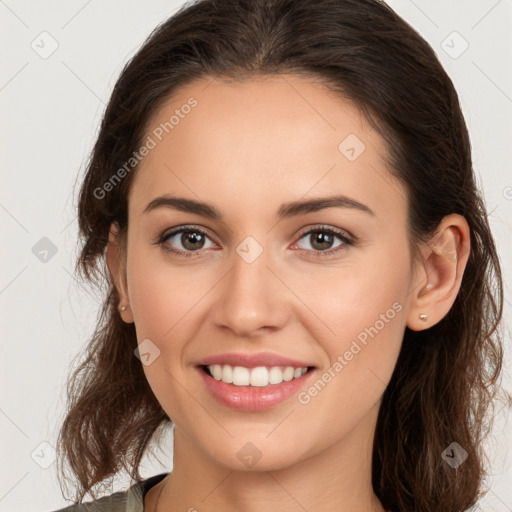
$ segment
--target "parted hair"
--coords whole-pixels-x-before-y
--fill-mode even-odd
[[[126,240],[128,194],[137,166],[101,198],[98,192],[141,145],[147,134],[149,121],[178,89],[201,77],[237,81],[284,73],[313,78],[355,105],[382,138],[386,146],[389,172],[399,180],[407,194],[409,240],[412,248],[431,239],[443,217],[452,213],[463,215],[469,224],[471,249],[457,298],[447,315],[435,325],[422,331],[405,330],[398,361],[382,399],[374,440],[372,475],[373,490],[387,510],[406,512],[458,512],[472,507],[481,496],[488,461],[482,445],[492,426],[492,407],[499,388],[503,352],[501,326],[503,285],[499,261],[481,193],[476,186],[468,132],[454,86],[429,44],[406,22],[381,0],[201,0],[187,3],[154,30],[122,70],[111,95],[81,183],[77,206],[81,247],[75,270],[84,281],[94,285],[104,299],[94,330],[67,382],[67,407],[59,433],[57,447],[60,487],[67,480],[75,491],[74,500],[81,503],[88,492],[95,499],[97,487],[123,470],[138,481],[141,460],[172,421],[161,407],[148,384],[140,361],[134,354],[137,342],[134,324],[123,323],[118,311],[119,298],[104,259],[112,221],[119,223],[121,240]],[[453,442],[457,442],[469,455],[455,472],[440,455]]]

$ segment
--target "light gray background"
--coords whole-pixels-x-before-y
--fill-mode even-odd
[[[42,1],[0,0],[1,59],[0,70],[1,136],[1,171],[0,206],[2,261],[0,268],[0,294],[2,346],[1,363],[0,428],[1,450],[0,511],[49,511],[67,505],[60,494],[55,473],[54,450],[57,428],[64,412],[64,385],[72,357],[84,346],[92,329],[100,299],[78,286],[71,272],[76,258],[77,232],[73,187],[77,174],[82,172],[99,126],[101,115],[121,68],[155,26],[176,11],[183,2],[166,0],[101,2],[97,0]],[[389,4],[430,42],[455,84],[471,134],[475,169],[486,197],[491,223],[499,246],[506,284],[505,323],[511,324],[512,200],[511,144],[512,82],[512,4],[511,0],[434,1],[390,0]],[[499,405],[498,423],[489,450],[493,461],[489,495],[479,506],[486,512],[512,511],[512,422]],[[159,461],[145,459],[143,477],[172,469],[172,440],[170,436]],[[39,244],[46,236],[58,251],[45,256]],[[511,350],[507,347],[506,387],[510,390]],[[126,488],[130,481],[115,480],[113,490]],[[51,55],[45,55],[53,45],[59,45]]]

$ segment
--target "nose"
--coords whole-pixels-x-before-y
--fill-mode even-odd
[[[233,266],[227,273],[219,287],[220,297],[216,304],[214,316],[215,322],[218,327],[230,330],[239,337],[257,337],[282,328],[288,320],[291,310],[289,302],[290,292],[277,274],[271,267],[270,255],[268,251],[264,250],[254,261],[235,253]]]

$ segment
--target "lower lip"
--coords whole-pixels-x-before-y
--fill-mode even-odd
[[[295,394],[303,387],[314,372],[312,369],[300,377],[277,384],[259,387],[255,386],[237,386],[217,380],[211,376],[199,366],[198,370],[207,388],[216,399],[224,405],[238,410],[251,411],[258,411],[268,409],[277,405]]]

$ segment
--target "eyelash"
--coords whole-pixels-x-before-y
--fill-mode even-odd
[[[346,250],[346,246],[351,246],[355,245],[355,241],[351,238],[343,231],[331,227],[323,226],[317,226],[306,231],[299,236],[299,240],[314,233],[327,233],[335,236],[341,239],[343,243],[336,248],[325,251],[319,251],[303,249],[298,249],[312,253],[309,257],[318,258],[327,257],[342,250]],[[193,225],[191,226],[184,226],[166,233],[164,231],[158,238],[158,240],[153,244],[161,246],[163,250],[184,257],[195,257],[202,250],[194,251],[185,251],[177,250],[171,247],[164,245],[167,240],[177,234],[189,231],[201,234],[209,238],[208,234],[203,230]]]

